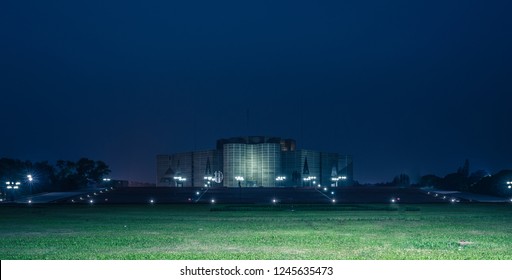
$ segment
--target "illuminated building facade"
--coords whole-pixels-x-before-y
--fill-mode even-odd
[[[321,185],[326,186],[338,186],[351,185],[353,178],[353,165],[351,156],[308,150],[297,150],[295,140],[275,137],[253,136],[222,139],[217,141],[216,150],[198,151],[157,156],[157,186],[192,187],[299,187],[305,187]]]

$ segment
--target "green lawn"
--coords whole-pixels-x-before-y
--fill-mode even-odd
[[[389,208],[385,205],[320,207],[314,206],[289,206],[275,207],[231,207],[217,206],[213,209],[208,205],[155,205],[117,206],[57,205],[10,207],[0,207],[0,259],[229,259],[464,259],[512,259],[512,205],[457,205],[402,205]]]

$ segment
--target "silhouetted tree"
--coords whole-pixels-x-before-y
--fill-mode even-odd
[[[408,175],[404,174],[399,174],[401,175],[396,176],[393,180],[392,184],[396,186],[401,186],[403,187],[410,186],[410,179]]]
[[[426,187],[430,187],[428,186],[435,187],[439,187],[440,184],[442,180],[442,178],[432,174],[428,174],[430,175],[425,175],[421,177],[419,182],[418,183],[419,186]]]
[[[458,169],[457,173],[458,173],[465,177],[469,177],[469,170],[470,172],[469,165],[469,161],[470,160],[466,159],[463,166]]]

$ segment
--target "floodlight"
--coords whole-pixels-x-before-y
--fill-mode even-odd
[[[211,202],[213,204],[216,202],[214,201],[216,200],[212,199]]]
[[[155,200],[151,199],[150,202],[152,204],[155,202],[153,201]]]
[[[30,200],[28,200],[28,203],[31,204],[33,202]]]
[[[332,199],[332,203],[336,203],[336,199]]]

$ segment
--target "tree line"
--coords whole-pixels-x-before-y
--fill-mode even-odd
[[[66,191],[80,189],[92,185],[97,185],[101,184],[103,180],[111,171],[108,165],[102,161],[96,161],[84,157],[77,161],[59,160],[52,164],[47,161],[34,162],[8,158],[0,158],[0,176],[3,185],[6,182],[20,182],[21,186],[19,192],[28,194],[29,190],[33,193],[55,191]],[[29,174],[31,177],[29,181]]]

